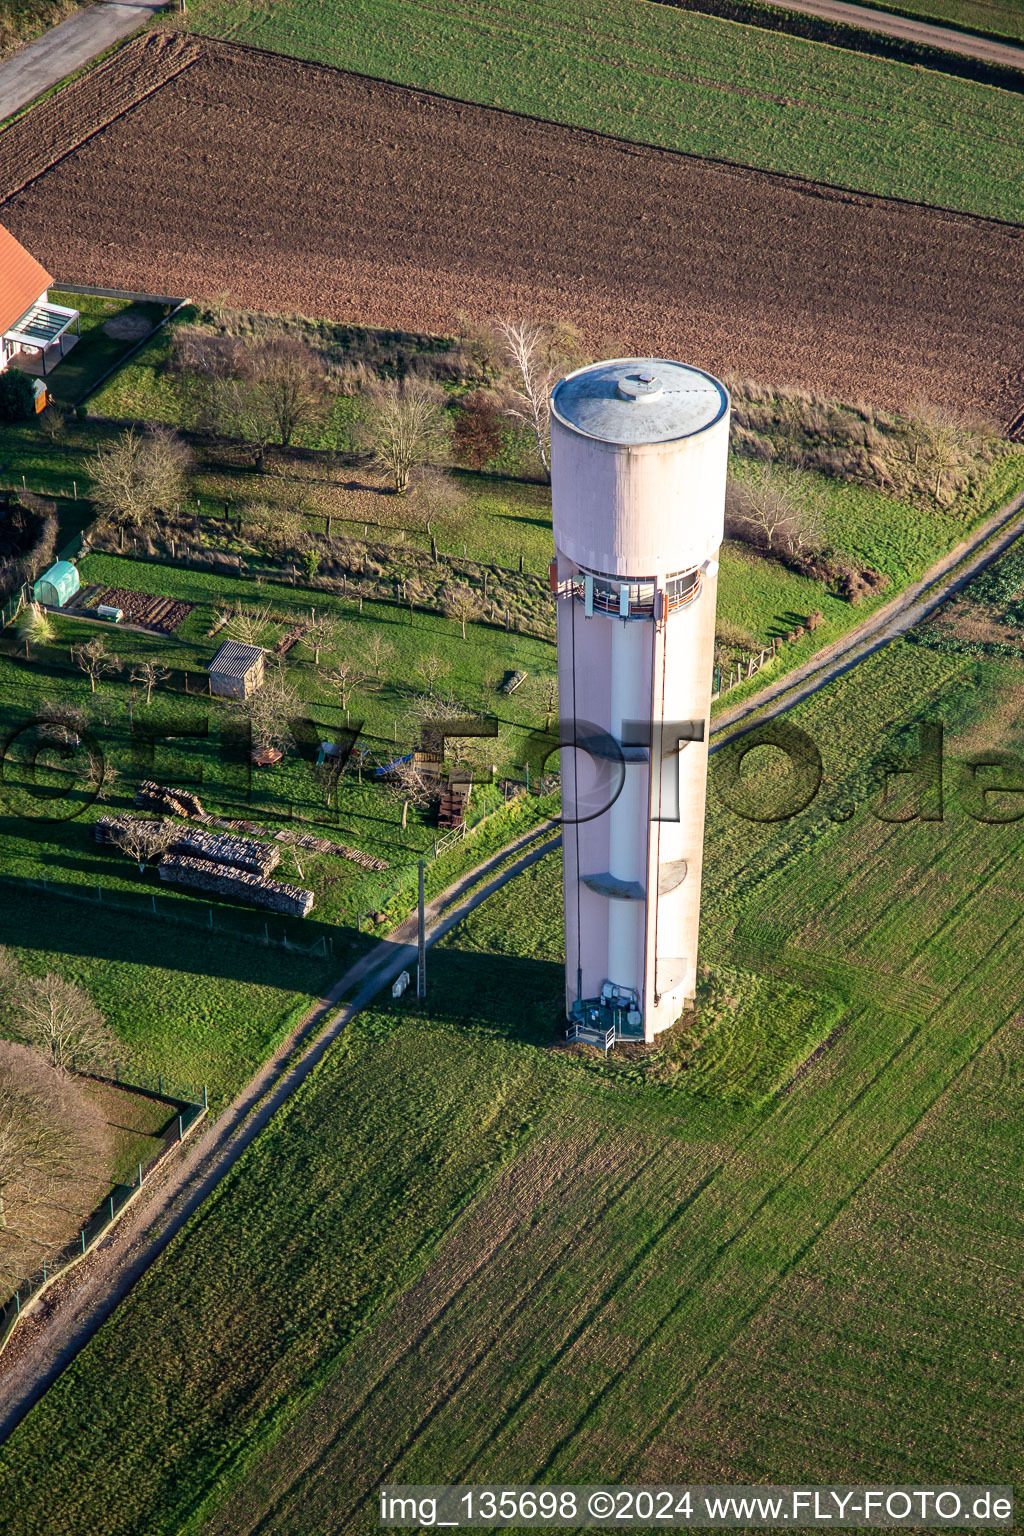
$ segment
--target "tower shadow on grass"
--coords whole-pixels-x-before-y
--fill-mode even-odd
[[[428,951],[428,1015],[439,1015],[471,1028],[542,1048],[563,1042],[564,1035],[564,967],[558,962],[443,946]]]

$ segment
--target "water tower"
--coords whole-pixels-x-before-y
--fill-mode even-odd
[[[696,367],[666,360],[633,358],[597,363],[561,379],[552,394],[551,453],[561,732],[567,1014],[583,1035],[608,1048],[613,1035],[647,1039],[674,1022],[695,994],[718,562],[723,530],[730,401],[724,385]]]

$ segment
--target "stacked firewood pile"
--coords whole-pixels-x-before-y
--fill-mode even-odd
[[[166,854],[158,865],[161,880],[227,896],[289,916],[306,917],[313,908],[314,892],[281,882],[269,880],[240,869],[208,860],[176,854]]]
[[[289,829],[280,829],[273,834],[277,841],[290,845],[299,846],[308,850],[342,857],[368,870],[376,872],[385,871],[390,867],[388,861],[356,849],[308,834],[297,833]]]
[[[314,906],[314,892],[267,878],[280,861],[280,847],[249,838],[214,832],[195,826],[182,826],[168,820],[152,821],[126,814],[101,816],[96,823],[96,838],[102,844],[112,846],[141,862],[156,855],[160,879],[230,896],[238,900],[294,916],[306,916]]]
[[[263,824],[240,819],[229,820],[206,816],[205,820],[208,825],[245,832],[260,833],[274,838],[277,842],[292,846],[297,846],[310,851],[344,858],[370,871],[377,872],[386,871],[390,866],[388,861],[348,846],[308,833],[301,833],[289,828],[273,829]]]
[[[103,845],[112,846],[132,856],[144,860],[155,856],[167,849],[169,839],[177,830],[174,823],[166,820],[150,821],[144,818],[123,814],[100,816],[95,825],[95,839]],[[130,849],[126,845],[129,840],[134,844]]]
[[[175,815],[186,819],[191,817],[200,818],[204,816],[203,806],[197,796],[182,787],[169,788],[150,781],[143,780],[140,784],[135,797],[135,806],[165,815]]]
[[[260,842],[254,839],[209,831],[199,827],[190,826],[176,829],[174,839],[167,851],[182,854],[231,866],[262,876],[268,876],[280,861],[280,849],[275,845]]]

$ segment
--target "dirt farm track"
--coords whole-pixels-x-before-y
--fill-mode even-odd
[[[1024,229],[790,181],[467,105],[247,49],[169,33],[150,33],[0,132],[0,218],[61,280],[205,296],[227,291],[235,304],[421,330],[452,329],[460,317],[519,312],[569,316],[596,345],[682,356],[705,365],[897,405],[918,396],[957,401],[1009,421],[1024,405]]]

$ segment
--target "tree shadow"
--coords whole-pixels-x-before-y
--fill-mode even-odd
[[[552,529],[552,522],[550,516],[546,518],[529,516],[519,514],[500,512],[495,512],[487,514],[495,522],[503,521],[516,526],[526,525],[542,529],[550,533]]]

